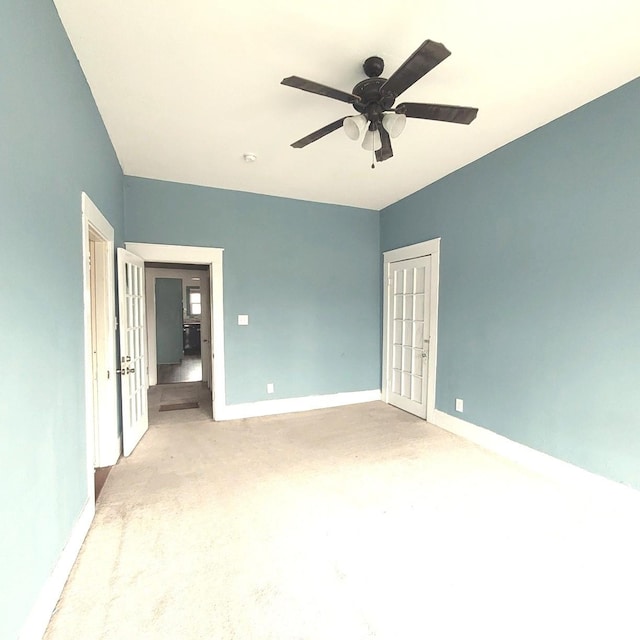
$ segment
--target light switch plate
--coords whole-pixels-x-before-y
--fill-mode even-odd
[[[269,394],[274,393],[274,384],[272,383],[268,383],[267,386],[267,393]]]
[[[248,315],[238,315],[238,325],[247,325],[249,324],[249,320]]]
[[[462,413],[463,411],[464,404],[463,403],[463,399],[457,398],[455,401],[455,410]]]

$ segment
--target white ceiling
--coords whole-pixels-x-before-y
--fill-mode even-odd
[[[639,0],[539,0],[524,3],[511,0],[473,0],[417,2],[413,0],[327,0],[311,2],[304,0],[54,0],[92,91],[125,174],[374,209],[383,208],[522,135],[640,75]],[[297,75],[347,91],[365,76],[360,66],[366,57],[379,54],[386,62],[386,78],[426,39],[442,42],[453,54],[402,95],[399,101],[434,102],[479,107],[478,118],[469,126],[411,119],[401,137],[393,141],[395,156],[371,170],[371,155],[339,130],[303,149],[291,149],[290,143],[343,116],[356,114],[351,105],[280,85],[282,77]],[[244,163],[243,154],[251,151],[259,157],[254,164]]]

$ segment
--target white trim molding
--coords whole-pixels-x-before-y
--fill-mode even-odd
[[[593,473],[567,462],[514,441],[492,431],[443,412],[436,409],[433,424],[445,430],[471,441],[488,450],[549,478],[569,483],[592,492],[606,495],[609,500],[621,500],[634,502],[636,508],[640,508],[640,492],[627,486]]]
[[[434,422],[436,386],[438,340],[438,311],[439,289],[440,237],[431,240],[383,252],[384,262],[383,276],[384,280],[383,293],[383,342],[382,365],[382,398],[384,402],[389,403],[388,388],[389,373],[388,368],[389,357],[388,353],[389,345],[388,334],[392,328],[390,320],[389,290],[390,264],[400,261],[427,256],[431,256],[431,274],[429,307],[430,321],[429,351],[427,377],[426,421]]]
[[[68,540],[52,571],[41,590],[37,600],[19,634],[18,640],[39,640],[43,637],[74,564],[92,522],[95,512],[95,503],[90,499],[85,504],[72,530]]]
[[[436,238],[434,239],[418,243],[383,252],[384,262],[395,262],[433,254],[439,252],[441,238]]]
[[[381,400],[381,393],[379,389],[373,390],[341,393],[264,401],[226,406],[218,420],[235,420],[239,419],[306,411],[377,401]]]
[[[211,318],[212,370],[213,420],[221,420],[225,406],[225,396],[224,318],[223,301],[223,248],[217,248],[155,244],[126,242],[124,247],[147,262],[181,263],[188,264],[200,264],[210,267],[210,290]]]
[[[84,325],[85,355],[85,406],[87,430],[87,475],[91,493],[93,490],[93,479],[94,467],[114,465],[120,455],[121,443],[118,431],[118,401],[115,339],[116,335],[115,300],[114,229],[85,192],[81,196],[82,228]],[[97,326],[98,362],[99,374],[96,381],[100,400],[99,407],[93,407],[93,371],[91,326],[92,322],[90,272],[91,267],[96,273],[96,294],[100,301]],[[93,266],[89,264],[89,243],[90,235],[97,240]],[[93,500],[92,492],[88,499]]]

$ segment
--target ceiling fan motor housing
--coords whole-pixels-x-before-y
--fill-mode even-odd
[[[361,113],[365,113],[372,120],[372,116],[380,119],[383,111],[391,108],[395,100],[393,93],[381,91],[381,89],[388,79],[380,77],[373,77],[363,80],[354,86],[352,93],[361,99],[353,104],[354,109]]]
[[[377,56],[371,56],[364,61],[363,65],[363,69],[366,75],[370,78],[375,77],[379,77],[382,73],[384,69],[384,61],[381,57]]]

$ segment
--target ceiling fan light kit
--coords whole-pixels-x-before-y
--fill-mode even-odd
[[[470,124],[477,116],[478,108],[426,103],[402,103],[394,107],[396,98],[451,54],[444,45],[427,39],[388,79],[381,77],[384,67],[384,60],[377,55],[366,59],[363,66],[367,78],[356,84],[350,94],[297,76],[284,77],[281,84],[341,101],[352,105],[359,115],[343,117],[291,144],[295,148],[302,148],[342,127],[346,135],[353,140],[358,140],[365,131],[362,147],[369,151],[374,151],[378,163],[393,157],[390,139],[399,136],[405,128],[407,117],[463,124]]]
[[[402,133],[406,125],[406,114],[390,113],[385,113],[382,119],[382,125],[388,132],[391,138],[396,138]]]
[[[363,132],[368,126],[368,121],[364,113],[359,115],[346,117],[343,121],[343,129],[347,137],[353,140],[358,140]]]
[[[368,151],[379,151],[382,147],[381,133],[377,129],[373,130],[370,129],[366,131],[362,144],[362,148]]]

